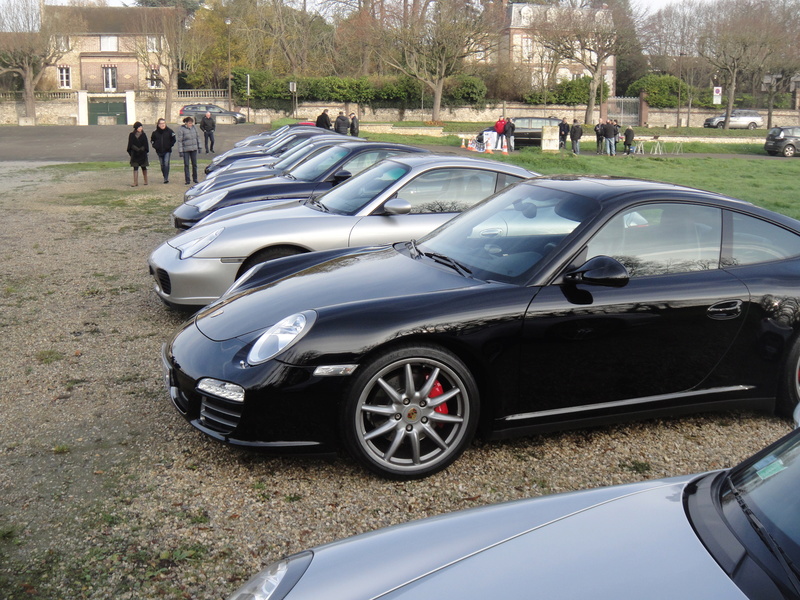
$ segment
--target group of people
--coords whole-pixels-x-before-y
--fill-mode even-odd
[[[596,136],[596,152],[598,155],[605,154],[611,156],[615,156],[617,152],[617,145],[620,140],[623,141],[624,149],[624,154],[629,155],[632,153],[635,133],[631,125],[629,124],[621,136],[621,128],[617,121],[612,119],[607,119],[605,122],[601,119],[594,128]]]
[[[134,123],[133,130],[129,135],[127,150],[133,170],[133,187],[139,186],[139,168],[142,172],[143,184],[148,185],[148,170],[149,162],[148,156],[151,146],[158,156],[164,185],[169,183],[170,163],[173,148],[177,145],[177,151],[184,161],[185,184],[198,183],[197,164],[197,156],[205,146],[205,153],[214,151],[216,121],[209,111],[200,121],[199,127],[195,127],[194,118],[190,116],[184,117],[182,126],[175,132],[167,126],[165,119],[158,119],[156,129],[151,133],[149,143],[141,122]],[[204,135],[204,146],[200,141],[200,130]]]
[[[512,117],[500,116],[493,126],[493,128],[496,134],[495,149],[502,150],[504,140],[508,152],[514,151],[514,141],[515,125]]]
[[[316,118],[315,126],[325,129],[331,129],[340,134],[344,135],[359,136],[359,121],[355,113],[351,112],[348,117],[343,111],[340,111],[333,124],[331,121],[328,109],[324,109],[322,113]]]

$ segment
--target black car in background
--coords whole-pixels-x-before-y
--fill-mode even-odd
[[[775,127],[769,130],[765,141],[764,150],[771,155],[782,155],[786,157],[791,157],[796,155],[800,145],[800,126],[791,126],[787,127]]]
[[[196,123],[205,116],[206,112],[210,112],[215,119],[223,118],[222,122],[225,122],[228,118],[232,119],[233,123],[238,124],[246,122],[246,116],[239,112],[226,110],[214,104],[193,104],[183,106],[179,112],[181,121],[188,116],[192,116]]]

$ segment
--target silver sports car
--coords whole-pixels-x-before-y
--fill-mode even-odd
[[[506,503],[413,522],[315,548],[274,563],[230,596],[228,600],[316,600],[363,599],[402,600],[485,600],[490,598],[568,600],[588,598],[595,600],[783,600],[800,598],[800,499],[800,432],[796,431],[732,469]]]
[[[268,203],[257,210],[246,205],[229,207],[226,219],[213,214],[208,220],[165,242],[152,253],[149,260],[150,272],[155,280],[155,291],[166,304],[177,307],[201,307],[217,299],[246,271],[255,265],[273,259],[304,252],[354,246],[376,245],[417,238],[431,231],[457,214],[507,186],[536,174],[519,167],[491,160],[463,156],[425,154],[403,154],[384,160],[314,199]]]

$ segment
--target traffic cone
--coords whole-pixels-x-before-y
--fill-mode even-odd
[[[507,155],[509,154],[508,151],[507,141],[505,137],[503,139],[502,149],[502,153],[503,155]]]
[[[493,154],[493,152],[491,148],[492,143],[491,142],[487,142],[485,145],[485,153],[488,154]]]
[[[463,150],[466,146],[465,145],[465,140],[462,136],[461,141],[461,147]]]

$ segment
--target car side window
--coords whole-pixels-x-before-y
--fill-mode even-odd
[[[454,168],[445,168],[429,171],[420,175],[400,189],[397,196],[411,203],[411,214],[460,212],[479,202],[494,193],[497,175],[495,172],[474,169]]]
[[[498,173],[497,182],[494,192],[498,192],[508,186],[518,182],[526,178],[518,176],[505,173]]]
[[[615,258],[625,266],[631,278],[638,277],[715,269],[719,268],[721,245],[721,209],[697,205],[673,203],[660,203],[639,206],[614,216],[589,242],[587,259],[595,256],[606,255]]]
[[[223,112],[221,111],[223,110],[216,106],[208,106],[207,108],[207,112],[218,113]]]
[[[725,257],[724,266],[740,266],[785,259],[800,256],[800,237],[795,233],[756,218],[733,212],[732,221],[732,233],[730,257]]]
[[[521,117],[514,120],[514,123],[517,129],[522,128],[530,128],[531,126],[531,119],[529,118],[525,118]]]

